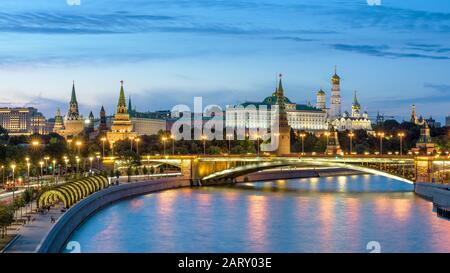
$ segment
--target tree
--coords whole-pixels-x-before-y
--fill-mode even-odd
[[[0,228],[2,231],[2,238],[4,238],[7,233],[7,227],[12,224],[12,223],[14,219],[14,214],[12,209],[8,206],[0,205]]]
[[[154,166],[151,166],[150,170],[150,174],[154,175],[152,174],[154,174],[156,170],[155,170]]]

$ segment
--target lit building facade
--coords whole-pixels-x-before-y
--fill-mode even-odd
[[[0,125],[7,130],[9,135],[23,135],[42,134],[46,134],[46,120],[44,116],[36,109],[32,107],[18,107],[14,108],[0,108]]]
[[[270,114],[270,110],[273,106],[278,104],[279,97],[278,94],[283,91],[284,105],[287,115],[288,124],[293,130],[312,131],[310,132],[327,130],[327,114],[325,109],[320,109],[314,106],[294,103],[288,98],[284,96],[284,92],[281,77],[278,86],[275,92],[270,97],[266,97],[262,102],[246,102],[239,105],[230,105],[226,107],[226,127],[231,128],[237,128],[254,129],[258,128],[265,129],[270,129],[272,119]],[[268,113],[264,115],[252,114],[253,111],[262,109],[267,109]]]
[[[344,131],[349,130],[347,131],[361,130],[372,131],[372,126],[371,122],[366,111],[361,112],[361,107],[358,101],[356,92],[355,90],[351,115],[346,110],[342,115],[342,116],[331,120],[331,124],[339,131]]]

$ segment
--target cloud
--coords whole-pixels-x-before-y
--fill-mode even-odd
[[[438,55],[431,55],[421,54],[409,52],[397,52],[391,51],[390,47],[386,45],[375,46],[373,45],[365,45],[343,44],[333,44],[332,47],[337,50],[343,51],[352,52],[374,56],[380,57],[395,58],[417,58],[439,60],[446,60],[450,59],[450,56]]]

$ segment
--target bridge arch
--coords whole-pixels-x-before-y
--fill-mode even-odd
[[[334,167],[338,167],[353,170],[359,171],[372,174],[386,177],[410,184],[413,184],[414,182],[408,179],[385,172],[370,168],[366,167],[358,166],[353,164],[334,162],[329,162],[317,160],[313,162],[311,161],[294,160],[290,161],[283,161],[263,162],[259,162],[252,164],[241,166],[236,167],[225,170],[220,171],[213,173],[201,178],[201,183],[206,183],[212,181],[223,180],[232,178],[233,179],[237,177],[253,173],[264,170],[276,168],[280,167],[297,166],[321,166]]]

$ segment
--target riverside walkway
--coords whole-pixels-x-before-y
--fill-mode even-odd
[[[21,228],[16,237],[7,245],[3,251],[5,253],[31,253],[36,252],[36,249],[47,233],[54,224],[55,223],[51,223],[51,216],[56,220],[62,215],[61,208],[51,208],[49,212],[44,215],[39,213],[33,212],[31,215],[31,219],[35,218],[34,219]]]

